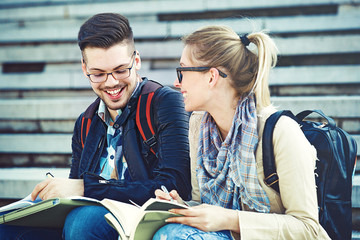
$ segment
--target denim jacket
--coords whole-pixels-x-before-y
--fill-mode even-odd
[[[92,118],[91,124],[83,149],[81,143],[81,123],[83,112],[76,121],[72,141],[72,163],[69,177],[73,179],[84,178],[84,196],[99,199],[108,198],[126,202],[133,201],[141,205],[151,197],[155,197],[154,191],[164,185],[170,190],[176,189],[183,199],[189,199],[191,190],[190,177],[190,169],[188,127],[189,116],[184,109],[183,99],[180,93],[168,87],[161,87],[155,92],[152,103],[157,144],[155,145],[156,151],[156,156],[150,152],[148,147],[144,144],[136,125],[136,113],[137,103],[142,88],[148,81],[145,77],[112,127],[116,128],[123,127],[122,137],[123,149],[123,156],[127,162],[132,181],[110,179],[106,180],[95,174],[103,151],[105,151],[107,127],[96,112]]]

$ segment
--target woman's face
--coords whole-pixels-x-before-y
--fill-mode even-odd
[[[209,97],[208,91],[207,84],[209,77],[208,71],[203,72],[191,71],[182,71],[182,80],[180,84],[178,78],[174,82],[174,86],[180,89],[184,99],[185,106],[185,110],[190,112],[191,111],[206,111],[206,104],[208,101],[208,95]],[[196,62],[192,58],[191,51],[191,47],[187,44],[183,50],[182,55],[180,61],[180,66],[183,67],[200,67],[192,62]]]

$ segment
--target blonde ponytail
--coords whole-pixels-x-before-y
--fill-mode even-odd
[[[262,32],[252,33],[246,36],[240,37],[231,29],[225,26],[207,26],[198,30],[191,34],[183,38],[183,43],[192,47],[191,54],[195,61],[206,66],[224,68],[225,72],[231,77],[231,84],[241,98],[253,90],[257,100],[257,107],[260,109],[271,105],[270,100],[270,93],[268,85],[268,78],[271,68],[275,66],[277,61],[277,49],[274,43],[268,35]],[[257,46],[257,54],[249,50],[247,40]]]
[[[267,106],[271,105],[270,98],[270,94],[268,81],[269,75],[271,68],[275,67],[277,62],[277,56],[278,50],[275,44],[271,38],[266,34],[262,32],[253,33],[248,35],[249,40],[257,46],[258,64],[257,76],[255,78],[253,87],[257,101],[257,107],[260,109]]]

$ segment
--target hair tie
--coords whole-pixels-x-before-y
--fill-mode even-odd
[[[240,35],[240,39],[242,43],[246,46],[248,46],[250,43],[250,41],[247,36],[249,34],[245,34],[241,36]]]

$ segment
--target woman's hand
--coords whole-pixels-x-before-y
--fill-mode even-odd
[[[169,211],[183,216],[179,217],[173,217],[166,220],[166,222],[171,223],[176,223],[185,224],[199,229],[205,231],[210,231],[231,230],[235,232],[240,232],[239,225],[239,220],[238,215],[236,210],[228,209],[222,207],[204,204],[198,206],[192,207],[188,209],[172,209]]]
[[[166,193],[160,189],[156,189],[155,192],[156,198],[164,200],[168,200],[169,202],[171,199],[171,198],[175,201],[181,204],[185,204],[184,203],[182,199],[179,195],[176,190],[171,190],[169,194],[167,193]]]

